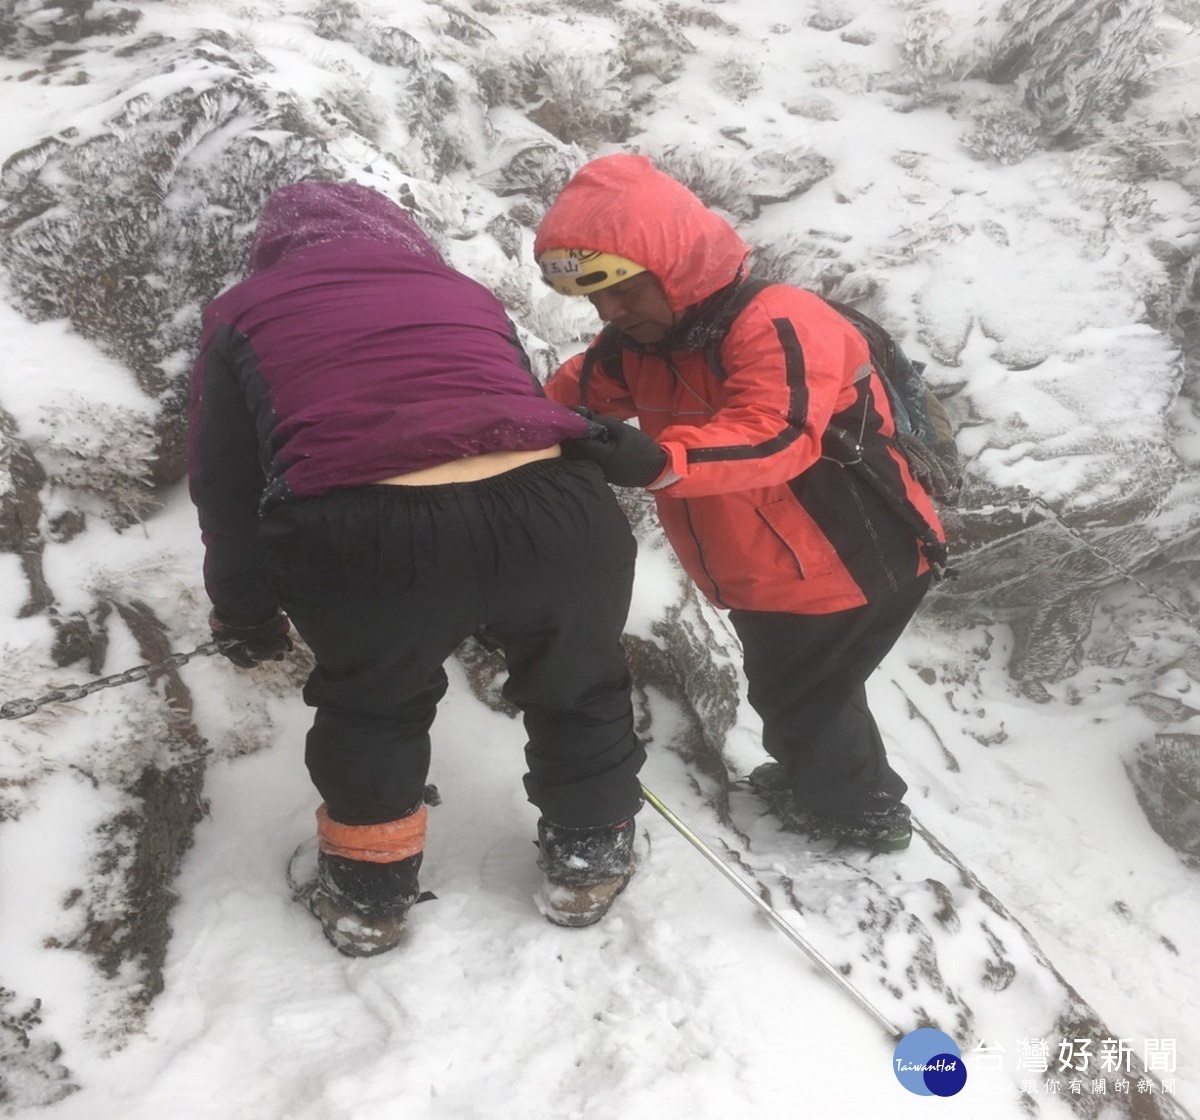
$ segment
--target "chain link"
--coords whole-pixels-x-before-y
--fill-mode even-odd
[[[1155,600],[1170,613],[1188,624],[1191,629],[1200,634],[1200,620],[1188,613],[1156,591],[1131,571],[1121,565],[1094,545],[1085,535],[1064,521],[1059,512],[1041,498],[1031,496],[1023,501],[1019,499],[1002,505],[960,510],[961,513],[983,515],[997,508],[1024,515],[1032,509],[1037,509],[1045,513],[1063,531],[1115,573],[1140,588],[1146,595]]]
[[[196,657],[215,655],[238,641],[227,638],[203,643],[191,651],[173,653],[161,662],[135,666],[125,671],[78,686],[68,686],[53,690],[37,698],[21,698],[0,704],[0,719],[15,719],[25,717],[52,703],[67,703],[82,699],[96,692],[146,679],[167,669],[181,667]],[[1033,497],[1028,504],[1049,514],[1062,529],[1118,574],[1132,582],[1170,611],[1196,630],[1197,621],[1099,550],[1078,531],[1064,522],[1058,512],[1042,499]]]
[[[1198,629],[1197,624],[1198,620],[1149,586],[1129,570],[1123,567],[1091,543],[1083,534],[1066,523],[1058,513],[1041,498],[1035,498],[1031,503],[1049,514],[1065,532],[1116,573],[1134,584],[1173,614],[1185,622],[1194,630]]]
[[[182,666],[197,656],[212,656],[237,642],[227,638],[203,643],[191,651],[174,653],[160,662],[135,666],[123,672],[94,680],[84,685],[68,686],[53,690],[37,698],[21,698],[0,704],[0,719],[16,719],[32,714],[47,704],[71,702],[82,699],[96,692],[146,679],[165,670]]]

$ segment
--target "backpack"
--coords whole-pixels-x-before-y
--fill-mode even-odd
[[[945,408],[922,377],[926,364],[910,359],[887,331],[870,317],[848,305],[826,299],[827,303],[852,324],[868,342],[872,363],[888,394],[896,430],[892,442],[904,456],[913,474],[938,505],[953,503],[961,487],[961,466],[952,426]]]
[[[887,391],[896,430],[891,442],[907,462],[912,474],[939,507],[952,503],[961,485],[960,459],[947,413],[922,377],[924,364],[910,359],[886,329],[865,314],[845,304],[827,299],[823,300],[856,328],[868,343],[872,365]],[[856,434],[830,423],[823,442],[825,456],[856,472],[916,534],[936,579],[953,578],[956,573],[948,565],[948,549],[913,503],[884,479],[863,458]],[[701,348],[709,368],[722,380],[726,375],[720,349],[733,322],[755,296],[777,282],[751,275],[723,303],[705,333]],[[598,361],[609,378],[623,385],[619,332],[607,325],[585,358],[584,381],[592,363]]]

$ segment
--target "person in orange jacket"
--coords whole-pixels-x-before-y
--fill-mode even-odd
[[[814,837],[831,837],[877,851],[903,850],[912,838],[905,782],[892,768],[866,698],[866,681],[907,625],[930,585],[930,564],[914,531],[878,493],[831,454],[825,434],[832,424],[853,433],[867,463],[942,536],[933,505],[891,440],[895,430],[888,398],[861,334],[822,299],[796,287],[774,283],[757,292],[728,321],[748,272],[749,247],[727,222],[645,157],[621,154],[587,162],[566,184],[539,225],[534,251],[547,283],[562,294],[588,297],[607,326],[586,352],[566,362],[545,386],[551,398],[588,411],[607,429],[603,436],[567,442],[564,453],[598,462],[611,485],[650,488],[663,528],[687,572],[710,601],[728,613],[742,644],[751,704],[763,719],[763,747],[775,761],[757,769],[750,781],[790,827]]]

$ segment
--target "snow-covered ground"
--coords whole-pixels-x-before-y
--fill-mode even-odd
[[[82,904],[120,930],[127,900],[100,887],[99,837],[131,802],[129,782],[170,734],[162,690],[137,682],[0,725],[0,1018],[22,1027],[0,1037],[0,1110],[50,1120],[246,1117],[250,1120],[633,1120],[946,1115],[1018,1120],[1028,1115],[1134,1115],[1162,1096],[1200,1116],[1200,881],[1148,824],[1125,769],[1163,725],[1137,697],[1152,689],[1187,708],[1196,625],[1138,585],[1125,580],[1102,592],[1082,668],[1031,691],[1008,674],[1014,634],[1000,620],[959,630],[923,614],[872,681],[871,697],[918,819],[971,868],[1119,1040],[1157,1075],[1149,1087],[1080,1061],[1038,1017],[974,1022],[976,1036],[957,1038],[971,1075],[961,1094],[945,1100],[910,1094],[892,1073],[893,1042],[650,807],[641,812],[643,867],[602,925],[578,932],[549,926],[535,908],[534,809],[522,798],[521,724],[482,702],[457,661],[434,731],[433,774],[444,802],[432,811],[423,885],[438,897],[415,908],[408,944],[376,960],[342,959],[288,895],[283,872],[292,849],[313,832],[316,801],[303,768],[302,663],[242,673],[218,658],[198,658],[180,670],[208,751],[203,814],[177,880],[163,990],[141,1011],[135,969],[105,975],[77,948]],[[585,305],[566,303],[538,285],[525,229],[511,257],[483,230],[510,203],[496,185],[507,155],[547,133],[515,111],[468,105],[440,126],[469,157],[439,174],[423,137],[392,113],[398,74],[312,26],[339,14],[404,28],[452,80],[489,61],[501,72],[542,51],[544,83],[581,84],[596,115],[637,108],[622,144],[582,138],[559,148],[575,159],[623,148],[648,152],[678,171],[704,169],[746,236],[817,285],[851,264],[832,294],[869,295],[957,405],[961,446],[981,479],[1024,488],[1060,509],[1100,509],[1140,471],[1145,447],[1164,448],[1193,468],[1200,455],[1195,414],[1176,400],[1181,377],[1170,334],[1146,322],[1147,293],[1162,292],[1152,242],[1194,247],[1200,216],[1183,174],[1119,185],[1076,152],[1032,150],[1018,163],[978,157],[998,88],[966,82],[954,104],[892,80],[915,21],[949,13],[940,43],[943,76],[996,26],[999,2],[708,0],[689,8],[652,2],[311,5],[283,0],[228,5],[191,1],[144,5],[138,35],[189,38],[200,28],[223,30],[268,61],[262,84],[310,101],[335,89],[376,125],[373,147],[348,132],[325,141],[354,177],[395,193],[407,188],[439,225],[452,261],[508,298],[536,350],[564,356],[595,326]],[[78,480],[145,454],[157,405],[121,361],[104,355],[61,316],[34,324],[2,302],[0,405],[54,476],[43,491],[45,523],[82,508],[87,528],[47,532],[42,565],[59,617],[93,616],[100,600],[143,601],[165,625],[168,648],[188,650],[207,638],[198,535],[184,488],[176,483],[160,510],[119,530]],[[68,128],[99,130],[133,92],[165,94],[208,79],[206,67],[144,74],[102,40],[85,58],[89,81],[72,81],[70,55],[48,79],[21,80],[29,61],[5,58],[0,157]],[[57,670],[45,612],[21,617],[30,593],[20,550],[0,553],[0,702],[146,661],[127,618],[105,615],[106,648]],[[684,718],[674,698],[649,690],[645,784],[718,852],[735,843],[682,756]],[[1196,121],[1195,5],[1145,3],[1162,25],[1154,91],[1129,111],[1129,121]],[[682,587],[670,556],[650,530],[643,535],[631,634],[649,641]],[[604,63],[636,16],[665,33],[641,49],[642,75],[609,77]],[[722,749],[734,774],[764,760],[745,704]],[[1183,479],[1155,491],[1159,535],[1194,514]],[[823,954],[841,953],[837,923],[786,912]],[[660,82],[675,32],[687,39],[671,82]],[[79,1087],[55,1103],[34,1068]],[[945,932],[939,953],[974,952],[974,943]],[[787,201],[790,183],[820,167],[808,192]]]

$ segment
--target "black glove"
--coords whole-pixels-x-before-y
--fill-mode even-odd
[[[611,484],[624,487],[647,487],[664,472],[668,462],[668,454],[653,438],[640,430],[614,417],[598,416],[585,409],[574,409],[591,422],[591,433],[586,437],[562,442],[563,456],[568,459],[588,459],[599,465],[606,480]]]
[[[232,640],[236,643],[221,650],[222,655],[240,668],[253,668],[265,661],[281,661],[294,647],[289,635],[290,624],[286,616],[278,610],[273,616],[255,625],[237,626],[225,622],[214,612],[208,621],[215,641]]]

